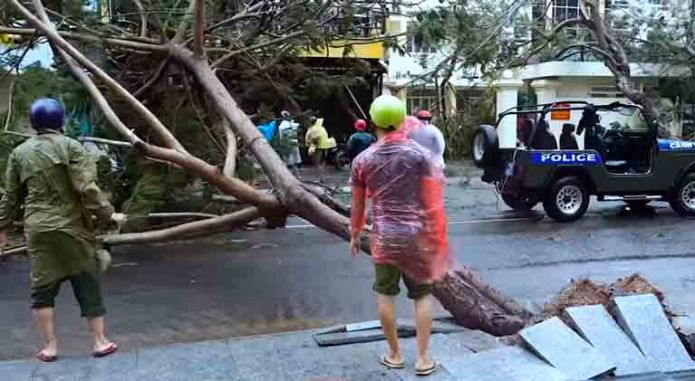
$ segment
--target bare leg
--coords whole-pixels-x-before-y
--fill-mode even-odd
[[[37,327],[43,338],[45,343],[45,345],[40,352],[43,356],[57,356],[57,346],[58,342],[55,333],[55,317],[54,308],[47,307],[45,308],[41,308],[33,309],[33,313],[36,321]]]
[[[415,301],[415,317],[417,341],[417,354],[416,369],[423,369],[431,366],[432,360],[428,353],[430,339],[432,326],[431,301],[431,295],[427,295]]]
[[[388,357],[389,362],[399,363],[403,361],[399,346],[397,330],[396,311],[395,297],[386,295],[378,294],[377,300],[378,298],[379,315],[384,335],[386,337],[390,350]]]
[[[99,352],[104,350],[108,348],[113,343],[107,339],[104,332],[104,320],[103,316],[101,317],[89,318],[88,320],[91,332],[93,336],[94,342],[94,351]]]

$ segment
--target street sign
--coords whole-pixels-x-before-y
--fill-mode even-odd
[[[551,121],[569,121],[571,116],[570,105],[566,104],[557,104],[551,111]]]

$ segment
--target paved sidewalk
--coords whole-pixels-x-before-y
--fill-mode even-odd
[[[123,381],[138,380],[148,381],[167,380],[262,380],[266,381],[287,380],[414,380],[415,338],[401,339],[407,363],[406,369],[397,371],[389,370],[377,363],[378,356],[385,353],[385,341],[319,348],[312,338],[313,331],[279,334],[240,339],[220,340],[155,347],[133,351],[124,351],[103,359],[80,357],[62,358],[54,363],[40,363],[34,359],[0,362],[0,379],[5,381],[42,380],[79,380],[90,381],[113,380]],[[473,353],[472,349],[482,344],[476,338],[479,333],[472,331],[461,333],[432,335],[432,353],[437,359]],[[458,379],[448,372],[445,365],[429,381]]]

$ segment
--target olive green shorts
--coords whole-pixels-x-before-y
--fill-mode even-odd
[[[400,294],[400,289],[399,285],[401,277],[402,278],[408,291],[407,295],[409,299],[417,300],[431,293],[432,289],[431,284],[418,284],[406,276],[394,265],[382,264],[375,264],[375,281],[373,286],[373,290],[382,295],[394,296]]]
[[[98,278],[94,275],[86,272],[82,272],[41,287],[33,288],[31,293],[32,305],[32,309],[49,308],[55,307],[55,299],[59,292],[61,284],[66,281],[70,282],[75,296],[80,306],[82,317],[92,318],[101,317],[107,313],[104,307]]]

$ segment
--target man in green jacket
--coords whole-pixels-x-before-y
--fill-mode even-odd
[[[0,203],[0,245],[5,246],[7,242],[6,230],[10,227],[20,208],[24,204],[24,229],[31,268],[31,292],[32,306],[39,330],[45,341],[45,346],[35,354],[39,360],[49,362],[56,360],[58,351],[54,315],[54,301],[63,282],[70,281],[76,298],[80,305],[82,316],[88,319],[94,340],[93,353],[94,357],[102,357],[115,352],[118,347],[106,338],[104,331],[104,316],[106,312],[103,305],[98,277],[100,271],[96,253],[96,228],[124,222],[125,216],[116,213],[97,185],[96,165],[88,156],[81,144],[63,135],[63,129],[65,113],[62,105],[55,99],[39,99],[31,106],[30,117],[31,123],[37,134],[13,150],[8,160],[5,181],[5,193]]]

